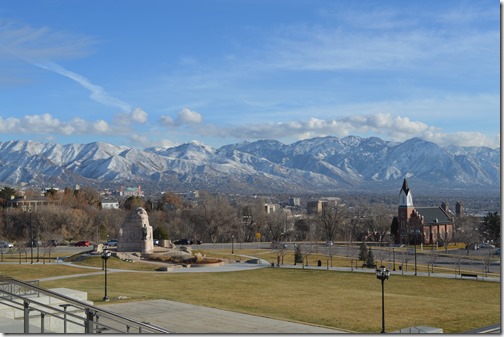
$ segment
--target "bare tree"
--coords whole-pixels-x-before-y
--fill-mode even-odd
[[[337,247],[334,245],[330,244],[328,245],[327,246],[327,250],[330,262],[330,267],[333,267],[333,256],[335,256],[337,251]]]
[[[322,208],[322,212],[319,214],[318,221],[321,226],[322,233],[326,241],[330,242],[334,241],[337,233],[342,227],[347,215],[347,210],[345,206],[337,205],[333,207],[326,206]]]
[[[389,256],[389,252],[388,249],[380,248],[381,247],[376,247],[375,251],[374,249],[374,254],[375,260],[379,260],[380,261],[380,265],[383,265],[383,260]]]
[[[270,235],[271,242],[278,243],[285,239],[288,228],[290,228],[290,222],[288,214],[281,209],[269,214],[268,214],[266,218],[267,230]]]
[[[215,243],[229,232],[229,229],[232,225],[237,223],[236,214],[234,210],[230,205],[228,201],[224,196],[220,195],[213,196],[207,193],[204,193],[201,198],[200,202],[196,209],[197,219],[199,219],[200,224],[204,226],[208,237],[213,243]],[[232,235],[226,235],[230,238],[226,238],[230,239]]]
[[[412,260],[412,256],[406,251],[407,252],[402,252],[400,253],[401,269],[403,273],[408,271],[408,262]]]
[[[350,256],[350,248],[354,240],[362,239],[364,228],[363,230],[364,224],[365,215],[367,212],[367,207],[360,205],[352,209],[351,213],[348,214],[347,219],[343,224],[343,228],[342,228],[345,233],[345,241],[347,241],[347,256]]]
[[[479,234],[478,229],[479,223],[478,219],[471,216],[465,216],[460,218],[458,223],[457,232],[457,237],[458,241],[463,242],[468,256],[469,255],[470,249],[475,247],[479,240]]]
[[[368,229],[368,231],[375,242],[382,244],[387,234],[390,233],[391,224],[393,219],[392,211],[384,205],[378,205],[372,208],[369,208],[370,212],[365,218],[365,224]]]
[[[483,264],[483,272],[485,276],[488,276],[488,274],[490,271],[490,267],[492,263],[496,260],[497,260],[495,256],[494,257],[494,252],[492,249],[488,249],[483,256],[483,260],[482,258]]]
[[[348,256],[350,257],[351,261],[351,269],[353,272],[353,262],[355,259],[356,263],[356,268],[358,268],[357,265],[358,258],[359,252],[359,247],[355,245],[351,245],[348,249]]]
[[[439,256],[438,251],[434,249],[430,251],[427,254],[428,257],[427,262],[428,275],[430,276],[431,271],[434,272],[434,268]]]
[[[459,276],[461,273],[461,266],[463,258],[464,258],[462,253],[461,251],[457,251],[457,253],[455,256],[455,274],[456,276],[458,272]]]

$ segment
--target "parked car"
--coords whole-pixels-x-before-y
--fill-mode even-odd
[[[41,242],[36,240],[30,240],[32,241],[28,241],[26,245],[28,247],[39,247],[41,246]]]
[[[482,243],[478,246],[481,248],[495,248],[495,246],[489,243]]]
[[[192,241],[188,239],[182,239],[174,241],[174,244],[177,245],[191,245],[192,243]]]
[[[202,241],[201,240],[197,240],[194,242],[198,245],[202,244]]]
[[[0,248],[12,248],[13,246],[13,244],[9,242],[0,242]]]
[[[79,247],[86,247],[90,246],[90,242],[88,241],[78,241],[80,242],[76,242],[74,245],[74,246]]]
[[[495,253],[494,251],[494,255],[496,255],[500,256],[501,254],[501,249],[500,248],[496,248]]]
[[[50,246],[54,247],[58,246],[58,241],[56,240],[49,240],[48,242],[48,246]]]
[[[114,247],[112,246],[117,246],[117,239],[112,239],[108,241],[104,244],[107,246]]]
[[[328,246],[332,246],[335,244],[331,241],[327,241],[325,245]]]
[[[153,243],[155,246],[159,246],[160,242],[159,240],[155,239],[153,239]]]

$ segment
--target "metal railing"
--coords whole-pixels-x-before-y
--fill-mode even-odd
[[[1,290],[5,291],[1,293],[0,296],[1,297],[9,296],[12,297],[12,294],[17,295],[25,296],[28,295],[38,295],[39,293],[33,290],[8,281],[6,282],[5,283],[4,278],[0,278],[0,290]],[[39,282],[38,280],[34,280],[32,281],[24,281],[27,283],[35,286],[39,286]]]
[[[25,334],[30,333],[30,319],[40,318],[40,333],[48,332],[45,328],[46,319],[49,317],[62,321],[63,331],[50,331],[67,333],[67,327],[71,324],[74,330],[77,329],[84,333],[100,333],[104,332],[111,333],[170,333],[170,331],[146,322],[140,322],[92,305],[88,304],[58,293],[38,287],[38,281],[26,282],[9,277],[0,276],[0,304],[23,312],[23,329]],[[40,295],[43,295],[60,300],[64,304],[59,304],[57,307],[46,304],[40,301]]]

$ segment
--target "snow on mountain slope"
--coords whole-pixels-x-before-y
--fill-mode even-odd
[[[365,138],[350,136],[340,139],[330,136],[303,140],[287,145],[274,140],[264,140],[227,145],[216,149],[198,141],[167,148],[159,147],[142,150],[98,142],[87,144],[69,144],[65,145],[27,141],[11,141],[0,143],[0,182],[15,185],[21,182],[40,186],[50,181],[65,185],[71,185],[77,182],[100,184],[126,184],[131,182],[140,183],[160,189],[186,189],[203,188],[219,191],[232,190],[252,192],[318,191],[340,189],[378,189],[387,186],[397,186],[406,175],[428,186],[441,186],[461,188],[499,188],[500,174],[500,150],[474,147],[467,148],[454,146],[442,147],[415,137],[402,143],[386,142],[377,137]]]

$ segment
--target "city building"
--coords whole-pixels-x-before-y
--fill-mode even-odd
[[[307,202],[307,214],[318,214],[322,212],[324,208],[329,207],[335,207],[340,203],[341,199],[336,197],[326,197],[316,200],[312,200]]]
[[[119,209],[119,203],[118,201],[110,200],[102,200],[101,203],[102,209]]]
[[[451,242],[453,238],[454,220],[452,212],[448,210],[448,205],[443,202],[441,206],[435,207],[415,207],[413,204],[413,197],[407,180],[405,177],[399,194],[398,219],[398,226],[396,236],[396,243],[427,244],[439,244]]]

